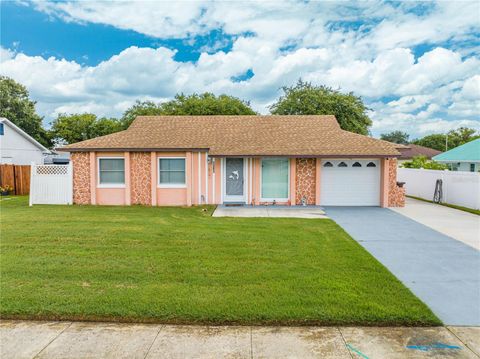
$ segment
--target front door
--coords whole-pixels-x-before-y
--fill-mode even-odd
[[[225,163],[225,185],[224,202],[245,202],[245,195],[244,166],[244,158],[226,158]]]

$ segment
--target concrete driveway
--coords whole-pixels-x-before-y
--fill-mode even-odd
[[[429,306],[436,315],[447,325],[465,325],[480,326],[480,252],[472,247],[450,237],[394,211],[375,207],[325,207],[326,214],[340,225],[356,240],[384,265],[416,295]]]
[[[480,251],[480,216],[474,214],[435,204],[406,197],[406,207],[390,208],[394,211],[408,217],[433,229],[473,247]]]

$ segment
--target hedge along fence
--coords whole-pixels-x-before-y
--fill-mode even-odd
[[[0,167],[0,186],[3,187],[7,185],[14,188],[13,194],[18,195],[25,195],[29,194],[30,184],[30,165],[23,165],[1,164]]]

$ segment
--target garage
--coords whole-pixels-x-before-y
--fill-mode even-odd
[[[320,197],[321,205],[330,206],[380,206],[380,161],[377,159],[356,159],[352,160],[340,159],[322,159],[321,164]]]

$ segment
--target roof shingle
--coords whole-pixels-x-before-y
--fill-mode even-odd
[[[61,150],[72,151],[93,151],[124,150],[129,151],[152,150],[169,150],[208,149],[211,156],[341,156],[398,156],[397,145],[388,142],[341,130],[334,116],[138,116],[127,130],[112,134],[64,146]]]

